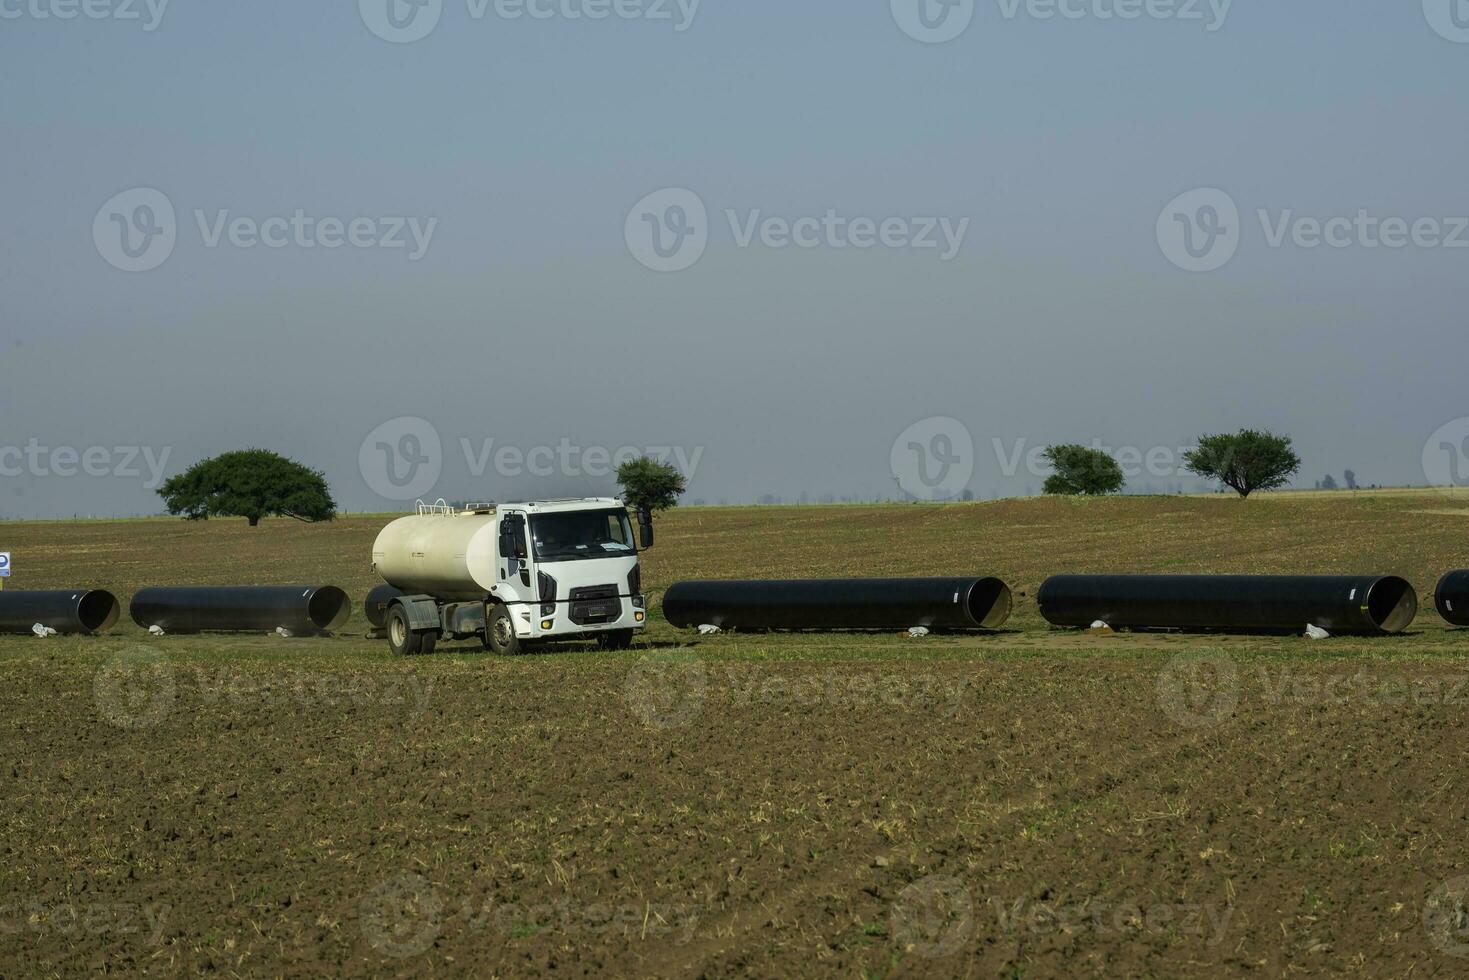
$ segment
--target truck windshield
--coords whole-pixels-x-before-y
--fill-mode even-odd
[[[535,515],[531,521],[536,559],[544,561],[557,561],[607,558],[635,554],[635,547],[631,526],[625,510],[607,510]]]

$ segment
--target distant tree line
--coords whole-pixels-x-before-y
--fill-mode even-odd
[[[1344,488],[1351,491],[1360,489],[1355,472],[1349,469],[1344,472],[1343,478],[1344,484],[1339,484],[1333,475],[1327,474],[1322,480],[1317,481],[1316,488],[1320,490],[1333,491]]]
[[[1294,450],[1291,438],[1265,431],[1247,429],[1233,434],[1206,434],[1198,439],[1198,446],[1183,457],[1185,470],[1233,489],[1243,499],[1258,491],[1276,489],[1285,486],[1301,467],[1302,461]],[[1098,496],[1120,493],[1126,486],[1125,474],[1117,461],[1104,451],[1073,444],[1049,447],[1043,456],[1056,472],[1046,480],[1043,490],[1049,495]],[[1350,483],[1355,487],[1355,475],[1349,472]]]

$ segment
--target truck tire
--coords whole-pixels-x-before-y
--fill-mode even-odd
[[[608,651],[622,651],[631,648],[635,635],[633,630],[619,630],[598,634],[598,645],[601,650]]]
[[[487,623],[486,632],[488,648],[499,656],[515,656],[520,654],[521,650],[520,640],[516,635],[514,623],[508,608],[502,605],[492,607]]]
[[[385,629],[391,651],[396,656],[411,656],[419,653],[421,649],[421,635],[413,631],[410,627],[407,614],[401,605],[394,604],[388,612]]]

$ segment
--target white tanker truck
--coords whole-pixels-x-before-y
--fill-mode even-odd
[[[467,639],[478,635],[487,649],[513,656],[528,642],[596,637],[603,649],[626,649],[646,623],[646,603],[642,592],[638,550],[653,546],[651,514],[639,512],[640,540],[635,540],[626,504],[608,497],[523,503],[472,505],[459,512],[445,503],[418,505],[418,513],[392,522],[379,534],[373,548],[374,571],[389,585],[405,594],[389,601],[384,624],[391,649],[398,655],[432,652],[440,638]]]

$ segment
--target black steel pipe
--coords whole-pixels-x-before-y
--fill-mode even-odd
[[[0,633],[32,633],[34,625],[43,625],[63,634],[96,633],[110,629],[120,617],[120,604],[112,593],[101,590],[79,590],[48,591],[0,591]]]
[[[996,577],[970,578],[876,579],[771,581],[694,581],[677,583],[666,591],[662,604],[665,616],[674,627],[691,628],[706,625],[738,630],[842,630],[926,628],[951,629],[995,629],[1008,620],[1013,602],[1010,588]]]
[[[1438,583],[1435,592],[1435,602],[1440,615],[1449,623],[1460,626],[1469,626],[1469,569],[1448,572]]]
[[[386,626],[388,607],[393,600],[404,595],[402,591],[390,585],[380,585],[372,590],[368,595],[363,608],[364,615],[373,630],[385,630]]]
[[[1337,633],[1400,633],[1412,623],[1418,610],[1418,595],[1406,580],[1392,576],[1068,575],[1049,578],[1036,596],[1042,616],[1054,626],[1085,628],[1099,621],[1115,628],[1255,632],[1298,632],[1311,625]]]
[[[352,602],[343,590],[332,586],[270,586],[262,587],[188,588],[146,588],[137,593],[130,604],[133,621],[145,629],[156,625],[168,632],[188,633],[207,632],[268,632],[283,628],[295,634],[309,634],[329,632],[342,626],[351,618]]]

